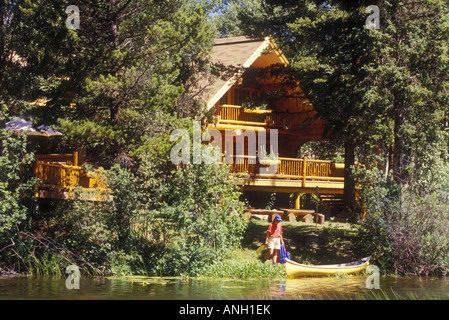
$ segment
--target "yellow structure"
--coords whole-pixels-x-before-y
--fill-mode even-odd
[[[103,170],[88,171],[84,171],[82,167],[78,165],[78,152],[71,154],[48,154],[35,156],[36,161],[34,165],[34,176],[40,180],[40,184],[36,192],[36,196],[40,198],[72,198],[79,197],[86,200],[101,201],[108,198],[106,185],[104,181],[104,174]]]

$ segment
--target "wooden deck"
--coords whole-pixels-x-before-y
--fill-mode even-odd
[[[78,155],[76,152],[72,154],[59,154],[35,155],[36,161],[34,165],[34,176],[39,179],[40,183],[36,192],[36,196],[40,198],[69,199],[79,198],[80,199],[96,201],[103,201],[109,198],[105,181],[104,170],[98,169],[94,171],[84,171],[82,167],[78,165]]]
[[[329,160],[317,160],[286,158],[278,158],[277,165],[268,166],[259,162],[256,157],[244,156],[240,156],[231,164],[230,173],[234,175],[246,173],[246,177],[242,178],[240,183],[244,189],[251,190],[292,193],[298,192],[303,193],[315,193],[317,188],[323,193],[338,194],[342,194],[344,185],[344,166],[341,164],[336,164]]]
[[[295,208],[299,209],[299,194],[303,193],[338,194],[343,194],[344,184],[344,166],[328,160],[317,160],[286,158],[278,158],[275,162],[267,163],[260,161],[255,157],[247,156],[234,157],[230,166],[230,177],[237,179],[243,190],[260,191],[297,194]],[[77,153],[66,155],[37,155],[34,167],[34,174],[40,181],[36,195],[41,198],[72,198],[76,193],[74,189],[84,191],[88,194],[87,198],[97,201],[104,201],[107,190],[104,170],[98,169],[94,171],[86,172],[78,165]],[[227,162],[225,157],[222,162]]]

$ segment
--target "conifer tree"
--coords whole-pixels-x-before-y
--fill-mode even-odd
[[[0,88],[8,99],[16,98],[14,106],[23,105],[16,113],[26,113],[34,116],[34,121],[51,125],[64,132],[65,147],[82,148],[89,151],[92,157],[109,161],[138,147],[145,138],[159,132],[168,130],[172,119],[197,116],[201,110],[201,85],[199,80],[209,67],[208,57],[216,32],[209,22],[202,7],[194,1],[128,1],[122,0],[78,1],[79,15],[79,29],[69,30],[66,26],[66,4],[55,0],[2,2],[3,18],[0,59],[0,65],[3,69]],[[46,98],[46,108],[36,108],[28,103],[37,98]],[[13,53],[19,62],[13,62],[9,56]]]

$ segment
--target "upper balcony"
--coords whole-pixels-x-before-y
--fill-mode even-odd
[[[215,115],[215,121],[214,125],[224,129],[231,128],[245,128],[245,127],[257,130],[260,128],[271,128],[285,130],[290,130],[294,126],[298,127],[309,126],[322,126],[318,123],[311,123],[311,121],[315,112],[312,110],[297,112],[284,112],[268,109],[251,109],[236,105],[222,105],[217,108]]]
[[[283,128],[286,123],[286,114],[284,113],[276,112],[272,110],[254,109],[247,109],[240,106],[230,105],[223,105],[219,107],[218,106],[217,119],[220,124],[242,125],[251,126],[260,126],[278,128]]]

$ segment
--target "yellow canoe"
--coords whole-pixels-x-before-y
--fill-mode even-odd
[[[285,264],[288,277],[293,278],[303,277],[310,276],[326,276],[338,274],[350,274],[362,271],[368,267],[369,263],[370,257],[367,257],[360,260],[348,263],[343,264],[325,265],[306,265],[295,262],[291,260],[287,259]]]

